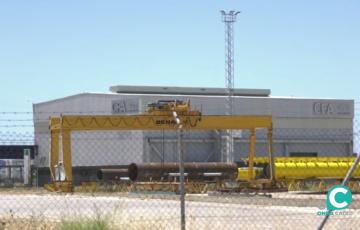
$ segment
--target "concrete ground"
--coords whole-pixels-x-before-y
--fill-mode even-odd
[[[130,194],[100,194],[95,196],[87,194],[75,194],[71,195],[44,193],[38,194],[0,193],[0,216],[4,217],[11,215],[21,218],[33,216],[56,221],[80,217],[93,218],[97,216],[108,217],[120,230],[122,226],[134,226],[134,229],[141,229],[145,226],[149,229],[180,229],[180,204],[176,195],[152,195]],[[291,229],[316,229],[323,217],[316,215],[325,204],[325,195],[292,194],[288,193],[273,193],[271,198],[260,196],[230,195],[187,195],[186,212],[187,229]],[[335,215],[330,217],[325,229],[358,229],[360,225],[360,195],[354,195],[352,204],[345,215]]]

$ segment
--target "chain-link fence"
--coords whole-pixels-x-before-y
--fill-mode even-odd
[[[252,164],[249,154],[251,150],[251,130],[232,130],[234,150],[229,153],[227,130],[183,130],[179,141],[179,132],[175,130],[148,130],[144,129],[110,130],[76,130],[71,132],[70,140],[72,179],[73,191],[69,193],[51,191],[54,187],[48,186],[55,180],[60,181],[69,180],[64,163],[65,143],[60,134],[58,158],[53,168],[49,168],[54,153],[51,149],[51,136],[47,119],[26,118],[33,114],[23,114],[24,118],[2,120],[2,128],[12,130],[0,133],[1,142],[0,151],[0,229],[181,229],[181,222],[179,152],[182,151],[184,163],[185,207],[185,229],[316,229],[327,214],[327,192],[332,186],[340,184],[354,161],[359,149],[359,135],[360,123],[356,116],[350,128],[343,122],[335,128],[313,128],[310,123],[306,128],[279,128],[275,125],[272,131],[272,145],[275,175],[271,176],[269,150],[268,129],[255,129],[255,157]],[[357,229],[360,224],[360,196],[356,193],[360,191],[360,169],[356,169],[348,185],[353,192],[351,204],[345,209],[333,210],[324,229]],[[30,151],[30,168],[24,162],[24,151]],[[27,132],[30,125],[35,122],[34,132]],[[346,199],[340,195],[335,198],[345,203]],[[234,162],[226,162],[230,155]],[[253,167],[253,172],[249,174],[249,167]],[[356,106],[355,114],[359,113]]]

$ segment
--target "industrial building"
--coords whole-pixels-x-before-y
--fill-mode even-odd
[[[274,156],[351,156],[353,152],[353,132],[354,100],[324,99],[312,99],[271,96],[269,89],[234,89],[233,93],[234,107],[234,115],[272,115],[274,128]],[[39,184],[48,181],[49,175],[49,133],[48,122],[49,116],[57,116],[61,114],[122,115],[140,114],[145,112],[148,104],[161,100],[190,100],[193,109],[201,110],[203,115],[225,115],[226,88],[163,87],[145,86],[112,86],[109,93],[83,93],[39,103],[33,105],[35,134],[35,143],[38,147],[38,152],[35,163],[39,168]],[[166,131],[128,131],[72,132],[72,160],[74,168],[74,182],[93,179],[97,168],[145,162],[166,162],[177,161],[175,132]],[[186,132],[184,138],[186,152],[185,160],[189,162],[218,161],[225,161],[223,134],[222,130]],[[246,130],[240,130],[233,133],[234,141],[234,152],[232,157],[235,162],[249,153],[248,133]],[[265,133],[260,130],[255,133],[257,137],[256,150],[257,157],[266,155]]]
[[[37,154],[37,150],[36,146],[30,145],[0,145],[0,186],[9,186],[10,184],[21,183],[25,183],[25,176],[31,176],[32,181],[35,181],[35,178],[33,178],[33,172],[31,172],[31,165],[34,165],[34,158]],[[25,162],[27,158],[23,156],[26,152],[30,153],[29,159],[30,161],[28,166],[26,166]],[[29,170],[26,173],[25,169]]]

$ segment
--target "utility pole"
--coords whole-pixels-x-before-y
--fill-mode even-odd
[[[227,13],[223,10],[221,10],[222,18],[223,23],[224,21],[225,27],[225,86],[227,91],[226,106],[226,115],[233,115],[234,109],[233,101],[234,81],[234,36],[233,25],[236,20],[236,16],[241,12],[232,10]],[[223,152],[223,161],[228,162],[234,162],[234,145],[233,134],[232,130],[226,130],[225,135],[225,148]]]

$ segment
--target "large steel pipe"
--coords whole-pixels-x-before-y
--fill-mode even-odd
[[[165,180],[169,177],[174,177],[179,171],[179,163],[149,163],[139,164],[131,163],[128,168],[129,178],[133,181],[142,181],[159,180],[163,179]],[[236,177],[237,169],[237,163],[226,163],[212,162],[210,163],[184,163],[185,174],[187,179],[216,178],[225,178],[232,179]]]
[[[129,177],[128,173],[128,169],[124,168],[119,168],[121,169],[101,169],[97,171],[97,178],[100,180],[108,181],[109,180],[120,180],[120,179],[125,177]]]

